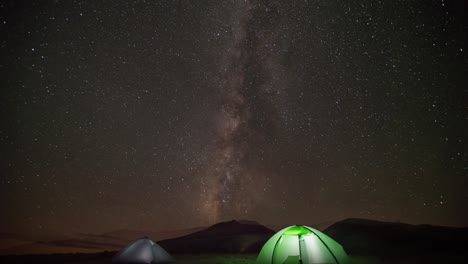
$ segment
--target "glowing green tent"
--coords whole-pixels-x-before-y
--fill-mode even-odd
[[[264,245],[257,259],[257,264],[342,264],[349,263],[348,257],[342,246],[332,239],[318,230],[305,226],[291,226],[281,230],[271,237]]]

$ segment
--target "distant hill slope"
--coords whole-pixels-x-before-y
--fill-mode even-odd
[[[276,232],[280,231],[280,230],[289,226],[296,225],[305,225],[311,227],[320,231],[322,231],[329,227],[330,226],[336,222],[334,221],[326,221],[324,222],[320,222],[316,223],[312,222],[289,223],[277,224],[270,224],[264,225],[267,227],[275,231]]]
[[[348,254],[355,255],[390,256],[406,256],[427,254],[438,255],[454,254],[461,255],[467,254],[468,236],[468,228],[459,228],[425,225],[414,225],[399,223],[380,222],[371,220],[357,219],[347,219],[336,223],[324,230],[325,233],[337,241],[344,247]]]
[[[175,254],[221,253],[255,253],[259,252],[264,243],[276,232],[253,221],[245,221],[247,220],[237,221],[232,221],[219,223],[200,231],[177,238],[159,241],[158,243],[170,253]]]
[[[89,253],[107,251],[113,251],[118,250],[131,241],[146,236],[154,240],[159,240],[177,237],[195,232],[205,228],[198,227],[196,228],[191,228],[168,231],[162,231],[158,232],[152,231],[124,230],[119,230],[101,234],[86,234],[82,233],[76,234],[72,237],[65,237],[61,239],[57,239],[44,241],[22,240],[20,236],[12,234],[0,233],[0,255],[15,255],[38,254],[74,253]]]

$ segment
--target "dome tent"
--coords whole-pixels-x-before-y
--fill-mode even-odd
[[[127,263],[138,264],[169,263],[173,262],[172,257],[161,247],[153,241],[145,237],[146,238],[141,238],[131,242],[117,253],[112,260],[113,263]]]
[[[348,264],[349,260],[347,255],[341,245],[323,233],[315,229],[305,226],[291,226],[281,230],[271,237],[264,245],[257,258],[256,264],[329,264]]]

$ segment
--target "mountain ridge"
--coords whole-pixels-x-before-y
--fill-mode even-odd
[[[195,254],[196,253],[255,253],[259,252],[264,243],[276,232],[254,221],[248,220],[232,220],[229,221],[217,223],[207,228],[191,234],[167,240],[158,241],[158,244],[171,253]]]
[[[353,218],[349,218],[337,222],[323,231],[342,245],[347,253],[354,255],[371,255],[375,256],[402,255],[416,255],[427,254],[427,252],[444,254],[448,253],[459,254],[463,254],[466,250],[464,245],[468,244],[468,227],[451,227],[423,224],[416,225],[396,222],[385,222],[374,220]]]

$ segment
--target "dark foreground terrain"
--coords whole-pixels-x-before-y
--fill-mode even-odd
[[[110,264],[113,253],[109,252],[104,253],[86,254],[71,254],[49,255],[22,256],[0,257],[0,263],[45,263],[86,264]],[[351,258],[354,264],[413,264],[417,263],[434,264],[455,264],[457,263],[464,264],[468,263],[468,259],[466,255],[442,255],[436,256],[429,254],[419,256],[405,256],[383,257],[361,256],[352,256]],[[175,255],[176,264],[255,264],[256,254],[203,254],[201,255]]]
[[[112,263],[111,260],[113,252],[104,252],[106,253],[84,254],[68,254],[52,255],[44,256],[46,255],[27,256],[5,257],[0,257],[0,263],[53,263],[97,264],[103,264]],[[218,255],[214,254],[207,254],[203,255],[174,255],[177,264],[251,264],[255,263],[256,254],[229,255],[227,254]]]
[[[468,228],[457,228],[423,225],[413,225],[398,223],[390,223],[358,219],[348,219],[335,223],[323,231],[340,243],[351,257],[355,264],[381,264],[385,263],[404,264],[424,263],[429,264],[452,263],[468,263]],[[255,263],[256,257],[262,246],[273,233],[275,232],[255,222],[235,221],[230,221],[217,224],[205,229],[173,239],[159,241],[158,243],[174,256],[176,263],[187,264],[240,264]],[[97,253],[6,256],[0,256],[0,263],[68,263],[85,264],[110,263],[115,251],[108,251]]]

